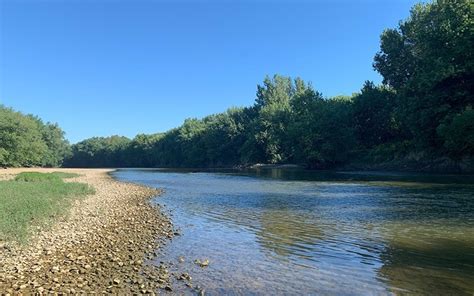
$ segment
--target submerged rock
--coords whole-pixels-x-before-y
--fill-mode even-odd
[[[202,261],[199,259],[197,259],[193,262],[196,264],[200,266],[201,267],[207,267],[210,263],[211,262],[207,259],[206,259]]]

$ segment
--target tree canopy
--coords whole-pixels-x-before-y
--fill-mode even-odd
[[[26,167],[33,166],[60,166],[63,160],[70,152],[69,144],[64,137],[64,133],[57,124],[45,123],[37,117],[30,115],[26,115],[0,105],[0,166],[11,166],[15,167],[22,166]]]
[[[141,134],[132,139],[120,136],[94,137],[72,145],[72,154],[60,128],[56,125],[43,122],[36,117],[19,113],[4,107],[0,108],[0,164],[8,166],[60,165],[65,156],[64,165],[82,167],[224,167],[264,163],[296,163],[312,168],[331,168],[350,165],[358,162],[366,164],[410,160],[418,161],[445,158],[455,162],[474,159],[474,152],[473,36],[472,6],[469,0],[438,0],[431,3],[414,5],[407,20],[399,22],[398,27],[385,30],[380,36],[380,50],[375,54],[373,68],[383,76],[383,83],[379,86],[367,80],[359,92],[351,96],[325,97],[310,84],[301,79],[276,75],[267,78],[257,87],[254,105],[241,108],[231,108],[225,112],[208,116],[201,119],[194,118],[186,119],[182,125],[167,132],[148,135]]]

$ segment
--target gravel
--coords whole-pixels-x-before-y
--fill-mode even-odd
[[[160,194],[159,190],[138,185],[116,181],[107,174],[113,170],[97,169],[9,169],[0,171],[0,179],[7,179],[22,171],[38,171],[42,172],[63,171],[81,174],[80,177],[64,180],[87,183],[95,188],[96,193],[85,198],[76,200],[67,215],[59,218],[48,228],[37,230],[25,246],[12,242],[0,242],[0,294],[77,294],[103,293],[136,294],[155,294],[161,291],[170,290],[170,275],[167,267],[163,264],[159,266],[146,263],[155,257],[160,246],[173,237],[174,233],[171,221],[161,213],[160,208],[150,203],[149,199]]]

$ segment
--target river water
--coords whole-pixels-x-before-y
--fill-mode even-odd
[[[206,171],[125,169],[113,173],[117,179],[165,189],[165,193],[154,201],[166,208],[181,235],[174,238],[163,250],[157,260],[176,262],[177,270],[190,272],[193,284],[205,289],[206,294],[217,295],[225,294],[266,295],[292,294],[305,295],[384,295],[391,294],[474,295],[474,176],[452,176],[382,173],[316,172],[297,170],[265,169],[241,171]],[[197,259],[209,259],[209,267],[202,268],[192,262]],[[189,294],[194,292],[183,286],[176,291]]]

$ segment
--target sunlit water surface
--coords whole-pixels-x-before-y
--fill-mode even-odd
[[[327,294],[350,295],[423,294],[455,295],[474,294],[474,180],[472,176],[438,176],[372,173],[316,172],[271,169],[265,170],[199,172],[164,170],[127,170],[114,172],[115,178],[165,189],[165,194],[154,200],[169,210],[176,228],[180,229],[181,235],[173,239],[157,260],[174,261],[181,271],[188,271],[193,278],[193,283],[202,286],[207,294]],[[201,268],[192,261],[207,258],[211,264],[206,268]],[[186,259],[182,264],[178,260],[180,255]],[[183,288],[181,292],[192,292]]]

